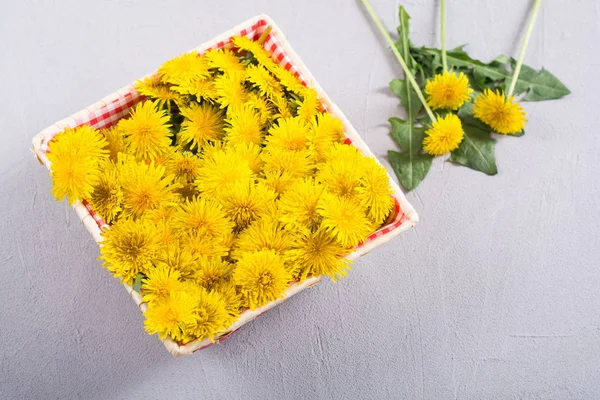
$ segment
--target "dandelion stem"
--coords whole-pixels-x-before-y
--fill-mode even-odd
[[[532,33],[535,21],[541,5],[541,0],[535,0],[533,8],[529,19],[528,24],[524,38],[522,44],[519,56],[512,78],[510,86],[507,92],[507,98],[511,97],[515,88],[524,58],[530,37]]]
[[[446,72],[448,71],[447,56],[446,52],[445,29],[445,0],[441,0],[441,45],[442,57],[443,71]]]
[[[262,45],[263,45],[272,29],[273,28],[269,25],[261,35],[258,40],[258,43]]]
[[[432,111],[428,106],[424,97],[414,77],[392,39],[376,14],[368,0],[361,0],[373,20],[386,40],[403,69],[406,77],[408,79],[432,122],[436,122],[436,118]]]

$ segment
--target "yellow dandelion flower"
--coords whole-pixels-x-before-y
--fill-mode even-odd
[[[67,154],[58,157],[49,152],[48,157],[52,164],[51,174],[52,180],[52,193],[56,200],[61,201],[66,197],[69,204],[73,204],[78,200],[89,198],[99,180],[100,172],[97,163],[92,160],[74,154],[70,156]]]
[[[240,181],[230,186],[219,194],[220,200],[223,207],[230,219],[235,222],[238,229],[243,229],[267,208],[276,198],[276,193],[264,185]]]
[[[318,95],[315,90],[307,88],[302,92],[303,100],[298,102],[297,115],[299,118],[307,123],[311,121],[317,114],[321,109],[321,104],[318,98]]]
[[[181,184],[182,186],[173,190],[180,196],[179,201],[183,202],[189,201],[200,195],[199,191],[193,182],[186,182]]]
[[[174,215],[178,209],[179,205],[174,202],[164,202],[156,208],[145,212],[143,218],[156,226],[158,238],[161,245],[166,246],[170,248],[179,244],[178,232],[173,227],[171,222]]]
[[[286,89],[297,94],[301,94],[306,88],[302,83],[299,78],[296,77],[292,72],[281,67],[278,66],[272,70],[272,71]]]
[[[208,60],[194,52],[190,53],[186,53],[166,62],[159,68],[158,72],[163,82],[175,85],[188,84],[195,80],[208,78],[211,74]]]
[[[515,97],[506,98],[504,93],[498,91],[494,92],[488,89],[484,93],[479,95],[475,100],[473,106],[473,115],[491,127],[495,132],[506,135],[520,133],[524,128],[525,122],[527,122],[526,113],[518,102],[513,102]]]
[[[437,74],[433,79],[427,82],[425,89],[427,96],[427,105],[434,109],[447,109],[456,110],[461,107],[464,103],[470,101],[470,94],[474,91],[469,86],[468,80],[465,74],[461,71],[459,74],[447,72],[441,74]]]
[[[152,162],[156,165],[159,165],[164,167],[172,160],[175,153],[175,152],[172,151],[174,147],[169,147],[169,148],[165,150],[166,151],[155,157],[153,159],[149,159],[143,160],[146,164],[148,164]]]
[[[216,107],[204,102],[203,104],[192,104],[188,107],[181,108],[180,112],[185,118],[181,125],[181,129],[179,139],[182,145],[189,145],[191,149],[202,147],[208,141],[214,141],[220,139],[223,133],[224,122],[223,117],[223,112]]]
[[[198,198],[184,202],[174,216],[172,223],[175,228],[184,231],[195,231],[203,228],[209,235],[216,236],[220,236],[230,233],[233,228],[233,224],[227,217],[225,212],[220,204],[214,200],[206,198]]]
[[[108,150],[110,159],[113,161],[117,161],[119,153],[125,152],[125,142],[123,137],[123,133],[118,128],[118,126],[114,126],[107,129],[103,129],[101,132],[105,138],[108,143],[106,149]]]
[[[60,201],[67,197],[67,201],[72,204],[79,200],[89,198],[100,178],[101,171],[99,165],[108,158],[107,142],[97,131],[87,126],[83,126],[73,129],[67,129],[55,137],[49,144],[50,152],[46,155],[51,163],[52,193],[55,198]]]
[[[111,228],[102,234],[103,239],[100,249],[101,255],[100,259],[104,260],[103,266],[109,270],[116,277],[120,277],[124,283],[131,284],[138,273],[145,273],[148,269],[152,267],[152,261],[161,247],[157,233],[157,229],[151,222],[141,220],[137,221],[130,219],[120,219],[111,226]]]
[[[201,148],[199,153],[197,155],[204,159],[209,159],[213,157],[216,153],[220,152],[224,152],[226,147],[224,142],[222,141],[218,141],[214,142],[210,142]]]
[[[271,250],[263,250],[258,252],[248,253],[244,253],[236,265],[233,275],[233,281],[239,288],[243,303],[253,310],[279,298],[283,297],[285,290],[292,278],[290,274],[285,267],[282,258],[275,252]]]
[[[138,93],[142,95],[150,98],[156,101],[158,108],[161,109],[166,104],[170,104],[170,102],[175,102],[180,100],[180,95],[172,90],[168,85],[162,82],[159,75],[155,73],[155,75],[139,80],[135,83],[135,88]]]
[[[316,117],[312,119],[308,136],[308,147],[317,162],[324,162],[329,151],[331,151],[334,143],[342,143],[345,141],[342,122],[328,113],[324,113],[318,112]]]
[[[143,301],[147,303],[165,301],[169,298],[171,293],[178,291],[181,287],[181,274],[176,270],[166,266],[162,265],[150,268],[146,272],[146,277],[142,279],[141,293]]]
[[[165,163],[165,168],[167,173],[174,176],[174,179],[181,182],[190,182],[195,180],[198,176],[202,163],[201,159],[197,156],[190,152],[184,151],[176,151],[171,154],[171,156]]]
[[[310,152],[306,150],[295,151],[291,150],[278,150],[274,151],[263,151],[261,158],[264,163],[263,171],[268,172],[277,172],[281,173],[286,172],[293,177],[302,177],[313,173],[315,166],[312,160]]]
[[[90,159],[100,162],[106,160],[109,152],[107,149],[108,144],[104,136],[95,129],[86,124],[72,129],[67,127],[63,132],[58,134],[50,141],[49,146],[50,153],[48,156],[51,162],[51,157],[59,157],[66,154],[80,156],[81,158]],[[54,152],[54,156],[49,155]]]
[[[332,233],[324,229],[319,229],[313,232],[307,229],[300,229],[294,233],[292,247],[286,254],[286,259],[290,264],[295,265],[298,271],[298,277],[301,281],[311,276],[329,275],[334,282],[339,279],[347,275],[347,271],[351,269],[349,265],[352,262],[345,258],[351,251],[351,249],[340,244]]]
[[[214,79],[210,78],[203,79],[199,78],[192,81],[181,83],[179,85],[171,87],[171,90],[178,93],[182,95],[189,95],[196,96],[198,99],[203,98],[208,101],[212,103],[217,99],[218,95],[216,88]],[[181,101],[181,99],[178,99],[178,105]]]
[[[433,123],[431,128],[425,131],[426,136],[423,141],[423,149],[428,153],[435,156],[445,154],[457,148],[463,140],[464,133],[460,119],[455,114],[448,114],[443,117],[438,117],[437,121]]]
[[[271,75],[267,69],[261,65],[257,66],[251,65],[246,69],[246,79],[253,84],[253,86],[257,88],[261,96],[271,98],[283,95],[281,85],[277,79]]]
[[[289,190],[282,194],[278,204],[281,214],[280,221],[289,229],[305,227],[311,229],[316,228],[320,222],[320,217],[317,211],[320,199],[324,191],[324,187],[315,182],[313,178],[307,178],[296,182],[290,186]]]
[[[164,223],[157,224],[156,228],[158,237],[161,245],[167,246],[171,246],[177,244],[179,239],[178,232],[173,228],[171,224],[167,222],[162,222]]]
[[[372,231],[372,224],[368,218],[360,205],[351,199],[341,197],[325,192],[321,197],[318,207],[318,213],[323,217],[322,226],[333,234],[341,245],[347,247],[352,247],[357,245],[365,239]]]
[[[304,121],[297,117],[290,118],[281,118],[277,121],[277,125],[272,126],[269,130],[269,135],[266,139],[267,145],[267,150],[274,152],[281,150],[296,150],[296,151],[305,149],[307,145],[308,127],[304,122]]]
[[[274,111],[272,105],[266,100],[262,97],[254,93],[249,93],[248,98],[245,104],[252,106],[256,111],[259,117],[259,121],[260,125],[264,125],[268,123],[273,117]]]
[[[163,202],[155,208],[147,211],[143,214],[143,219],[149,221],[156,226],[158,238],[161,245],[170,247],[179,245],[178,233],[173,227],[171,222],[175,213],[180,205],[175,202]]]
[[[213,257],[209,258],[206,258],[199,260],[193,276],[194,282],[208,290],[217,290],[227,284],[231,278],[233,270],[233,265],[227,261],[223,261],[221,257]]]
[[[231,51],[227,49],[210,49],[204,54],[211,68],[214,68],[218,69],[225,74],[234,74],[244,72],[245,67],[240,61],[240,59]]]
[[[325,163],[334,160],[342,160],[346,162],[354,162],[361,164],[364,157],[358,148],[350,144],[340,143],[334,143],[333,148],[328,151],[325,156]]]
[[[251,39],[246,36],[233,36],[231,39],[232,44],[237,48],[241,50],[249,51],[254,53],[258,49],[264,49],[261,44]]]
[[[227,133],[226,140],[232,144],[244,144],[253,143],[257,145],[261,144],[262,136],[260,117],[251,104],[245,104],[241,106],[230,106],[228,113],[228,118],[225,120],[229,125],[224,128]]]
[[[175,241],[157,253],[156,259],[154,260],[154,264],[158,267],[171,269],[178,272],[181,278],[186,279],[191,278],[196,268],[196,261],[190,251],[184,247],[182,247],[180,241]]]
[[[282,95],[283,96],[277,96],[273,98],[269,99],[269,100],[273,105],[278,112],[273,116],[276,118],[288,118],[292,117],[292,112],[290,108],[290,105],[286,97]]]
[[[225,234],[221,236],[223,246],[224,246],[230,250],[233,246],[235,242],[237,239],[237,235],[233,230],[231,233]]]
[[[144,214],[145,219],[150,221],[156,225],[162,223],[170,223],[178,209],[179,205],[169,202],[163,202],[157,207],[151,210]]]
[[[387,171],[384,167],[377,163],[375,159],[369,157],[365,157],[364,162],[364,174],[361,179],[361,185],[356,188],[356,197],[360,205],[366,210],[368,216],[376,226],[380,226],[385,220],[394,207],[394,201],[392,195],[393,191],[390,185]]]
[[[259,43],[248,38],[244,36],[236,36],[232,38],[232,42],[238,49],[247,51],[251,52],[259,63],[265,67],[270,70],[276,68],[277,64],[273,61],[269,52]]]
[[[272,218],[266,213],[259,217],[240,233],[236,242],[235,248],[232,254],[234,258],[239,258],[244,253],[265,250],[274,250],[277,254],[282,255],[289,249],[291,244],[289,232],[283,230],[280,224],[276,218]]]
[[[115,166],[112,162],[104,162],[102,166],[98,181],[94,186],[93,191],[88,198],[91,208],[109,224],[114,220],[122,209],[123,194],[117,170]]]
[[[195,181],[198,188],[204,196],[210,196],[214,197],[227,188],[237,182],[248,182],[251,178],[253,174],[247,162],[238,154],[234,152],[226,152],[222,151],[215,151],[209,159],[205,157],[203,166],[200,170],[198,179]]]
[[[153,164],[137,163],[129,161],[120,166],[120,178],[123,190],[124,200],[124,210],[129,214],[135,217],[139,217],[148,211],[157,208],[163,203],[174,202],[176,199],[176,194],[172,191],[176,186],[171,184],[173,177],[172,175],[166,175],[165,168]]]
[[[143,219],[153,224],[156,228],[156,232],[158,240],[163,247],[167,246],[170,247],[178,244],[178,234],[172,226],[171,221],[175,212],[178,208],[178,205],[174,202],[163,202],[156,208],[146,211],[143,215]]]
[[[225,308],[229,315],[229,319],[227,323],[228,326],[235,322],[240,316],[242,305],[242,301],[236,290],[236,288],[232,281],[230,281],[220,286],[216,291],[221,297],[223,301]]]
[[[336,195],[349,198],[354,197],[356,193],[356,189],[360,184],[364,169],[363,156],[355,147],[350,145],[334,144],[333,148],[327,154],[328,161],[320,165],[317,175],[317,181],[325,184],[329,191]]]
[[[237,73],[224,74],[215,78],[215,86],[217,95],[217,99],[220,104],[222,109],[228,106],[241,106],[248,100],[248,94],[243,83],[244,73],[236,72]]]
[[[157,103],[150,101],[144,101],[137,104],[131,113],[130,117],[120,120],[118,126],[123,133],[125,142],[129,153],[134,155],[138,159],[154,159],[168,151],[171,143],[171,137],[169,117],[166,111],[157,109]]]
[[[262,170],[263,166],[263,162],[261,158],[261,147],[253,143],[243,143],[235,145],[228,145],[226,152],[229,153],[234,153],[236,157],[238,157],[247,163],[253,173],[258,174]]]
[[[278,194],[282,194],[288,189],[291,184],[298,179],[289,173],[285,171],[264,171],[263,176],[258,180]]]
[[[229,248],[225,246],[221,237],[216,237],[211,235],[204,229],[200,229],[196,231],[188,231],[181,237],[182,243],[190,252],[195,259],[200,259],[210,257],[228,256]]]
[[[213,337],[225,329],[229,324],[231,320],[224,300],[218,292],[210,292],[202,287],[196,285],[188,284],[186,289],[195,301],[195,311],[193,321],[186,324],[183,329],[184,333],[192,338],[200,340],[207,338],[213,340]]]
[[[149,304],[148,308],[144,314],[146,318],[144,323],[146,331],[151,335],[156,333],[163,340],[169,337],[176,341],[181,341],[185,339],[187,335],[182,331],[188,325],[194,324],[196,320],[196,315],[198,303],[197,299],[191,294],[181,291],[170,293],[167,300]]]

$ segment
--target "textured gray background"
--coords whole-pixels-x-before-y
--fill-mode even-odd
[[[142,316],[125,291],[97,262],[98,250],[71,208],[50,198],[50,179],[29,151],[31,137],[41,129],[154,69],[164,60],[189,49],[262,11],[274,18],[318,80],[381,159],[393,145],[388,136],[387,117],[403,114],[386,86],[401,71],[356,1],[341,0],[281,1],[3,1],[0,16],[0,260],[0,398],[54,399],[60,398],[365,399],[409,398],[422,399],[600,398],[600,290],[598,129],[591,122],[598,115],[600,8],[595,1],[544,1],[526,61],[535,67],[548,66],[574,93],[561,101],[524,104],[530,119],[524,138],[500,138],[496,151],[500,172],[494,178],[437,160],[425,182],[408,197],[423,218],[419,226],[357,262],[350,276],[337,284],[327,282],[300,294],[239,331],[226,342],[183,359],[172,359],[157,339],[143,332]],[[516,55],[529,1],[448,1],[448,46],[468,43],[471,55],[487,60],[498,54]],[[412,17],[412,39],[417,44],[438,44],[435,1],[404,1]],[[397,1],[377,0],[373,5],[391,32],[397,24]]]

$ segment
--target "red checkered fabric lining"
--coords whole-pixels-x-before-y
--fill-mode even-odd
[[[98,129],[105,129],[113,126],[122,118],[128,115],[131,108],[144,98],[138,94],[133,84],[114,93],[108,97],[46,129],[41,147],[43,151],[48,152],[48,144],[52,138],[66,128],[73,128],[86,124]],[[264,46],[272,55],[273,59],[281,66],[295,75],[306,87],[307,83],[305,78],[294,64],[274,35],[270,32],[265,41]],[[400,227],[405,222],[406,217],[401,208],[398,199],[394,197],[394,211],[388,223],[368,237],[364,242],[368,242],[385,235]],[[265,30],[268,23],[262,19],[252,25],[240,31],[238,35],[257,40]],[[92,209],[87,201],[83,199],[82,203],[102,230],[107,226],[106,222]],[[216,44],[213,48],[221,48],[230,46],[231,40],[227,39]],[[345,144],[353,144],[350,138],[346,138]],[[324,105],[325,111],[329,110]]]
[[[82,203],[93,218],[96,222],[99,228],[104,231],[104,228],[109,225],[102,219],[102,217],[97,214],[91,207],[87,200],[82,200]]]

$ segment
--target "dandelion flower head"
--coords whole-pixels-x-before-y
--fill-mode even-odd
[[[244,302],[249,308],[253,310],[283,296],[284,291],[292,277],[285,267],[282,259],[274,250],[264,250],[250,253],[244,253],[236,265],[233,275],[234,282],[240,289],[240,293]]]
[[[464,137],[464,133],[460,119],[454,114],[449,113],[446,116],[440,117],[433,123],[431,128],[425,131],[426,136],[423,141],[423,149],[428,153],[432,155],[437,156],[447,153],[458,148]]]
[[[473,106],[473,115],[477,118],[491,127],[495,132],[506,135],[515,134],[523,131],[525,123],[528,120],[525,117],[526,113],[518,102],[514,102],[514,97],[507,98],[503,92],[487,89],[484,93],[479,95],[475,100]]]
[[[447,109],[456,110],[461,107],[464,103],[470,101],[470,96],[473,91],[469,86],[468,80],[465,74],[461,72],[457,74],[453,72],[444,72],[435,76],[432,80],[428,81],[425,88],[425,92],[427,96],[427,105],[434,109]]]

